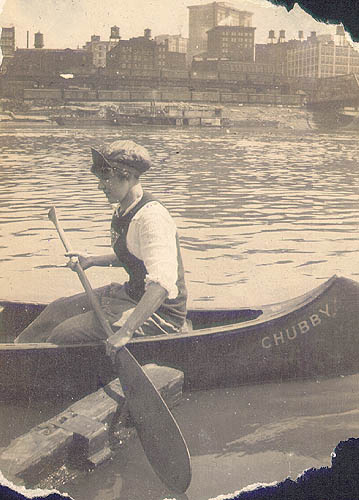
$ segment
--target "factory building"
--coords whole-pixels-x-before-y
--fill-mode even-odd
[[[188,56],[190,61],[192,61],[192,56],[207,52],[207,32],[211,29],[219,25],[227,25],[248,27],[252,27],[252,19],[253,13],[239,10],[226,2],[214,2],[204,5],[197,5],[189,6],[189,27]]]
[[[163,35],[158,35],[154,38],[157,43],[160,44],[164,43],[168,40],[168,50],[171,52],[187,53],[188,43],[188,38],[185,38],[180,35],[175,35],[161,34]]]
[[[93,70],[92,61],[92,55],[87,51],[79,49],[75,50],[69,49],[37,49],[16,49],[14,57],[8,60],[5,71],[6,75],[13,77],[28,77],[39,78],[42,76],[58,76],[62,74],[87,75],[91,74]]]
[[[342,26],[337,26],[335,35],[329,34],[318,35],[314,30],[305,40],[303,31],[299,31],[297,39],[287,41],[285,38],[285,31],[281,30],[277,39],[273,30],[269,31],[268,44],[256,44],[255,53],[255,60],[259,63],[269,63],[274,65],[278,74],[286,75],[290,77],[307,78],[322,78],[352,73],[359,73],[359,53],[346,39],[344,30]]]
[[[120,40],[117,45],[110,50],[107,55],[107,70],[110,75],[149,77],[158,75],[161,69],[171,69],[182,70],[186,68],[186,54],[183,52],[175,52],[169,49],[169,41],[165,39],[164,43],[158,43],[151,38],[151,29],[146,29],[143,36],[132,38],[128,40]]]
[[[253,27],[235,26],[215,26],[207,32],[208,38],[208,44],[207,53],[208,57],[226,58],[230,60],[252,62],[254,61],[254,42],[255,28]]]
[[[92,53],[93,61],[93,65],[97,68],[102,68],[106,67],[107,58],[107,54],[113,47],[117,45],[120,40],[120,31],[118,26],[111,27],[111,31],[109,40],[101,40],[100,36],[96,35],[91,35],[91,39],[82,47]]]
[[[277,74],[282,75],[287,75],[287,55],[289,50],[298,46],[301,46],[303,39],[303,31],[298,31],[298,39],[286,40],[286,35],[285,30],[280,30],[277,38],[274,30],[269,30],[268,41],[266,44],[255,44],[255,62],[263,64],[269,64],[273,65]]]
[[[307,40],[298,46],[290,49],[287,53],[287,72],[288,76],[299,77],[307,77],[322,78],[353,73],[359,73],[359,53],[346,39],[344,29],[338,25],[335,35],[317,35],[313,32]]]

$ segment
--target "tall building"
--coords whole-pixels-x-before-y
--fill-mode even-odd
[[[254,37],[255,27],[236,26],[216,26],[208,31],[208,44],[207,51],[208,57],[225,58],[231,60],[243,61],[250,62],[254,62]]]
[[[238,26],[251,27],[253,13],[239,10],[226,2],[214,2],[204,5],[197,5],[189,6],[189,28],[188,55],[190,62],[193,56],[207,51],[207,33],[210,29],[222,24],[230,24],[233,26]]]
[[[93,65],[97,68],[106,67],[107,56],[107,52],[117,45],[120,39],[120,29],[116,26],[112,26],[109,41],[101,40],[100,36],[96,35],[91,35],[91,41],[88,42],[82,47],[92,53],[93,61]]]
[[[10,28],[3,27],[1,33],[0,45],[3,57],[5,58],[8,57],[13,57],[15,52],[15,28],[13,27],[8,27]]]
[[[354,73],[359,73],[359,52],[352,47],[349,42],[345,39],[345,33],[338,26],[336,35],[317,35],[313,32],[310,37],[299,45],[288,50],[287,55],[287,72],[288,76],[321,78]]]

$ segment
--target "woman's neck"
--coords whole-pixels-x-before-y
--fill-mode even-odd
[[[126,196],[121,202],[120,204],[120,208],[121,212],[125,212],[126,210],[143,196],[143,191],[142,187],[140,183],[138,183],[131,187]]]

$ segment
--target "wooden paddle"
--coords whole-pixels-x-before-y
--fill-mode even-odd
[[[128,406],[131,417],[146,455],[153,469],[160,478],[170,489],[179,493],[184,493],[190,484],[191,478],[191,464],[188,449],[182,434],[171,412],[155,387],[142,368],[126,347],[122,347],[116,355],[114,363],[115,369],[120,381]],[[109,336],[113,335],[113,331],[101,308],[100,304],[80,263],[76,262],[75,269],[84,288],[95,313],[102,327]],[[55,207],[52,207],[48,214],[49,219],[55,226],[62,242],[67,252],[71,252],[72,248],[57,218]]]

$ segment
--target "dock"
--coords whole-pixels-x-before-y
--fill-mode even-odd
[[[57,477],[62,482],[66,481],[66,477],[72,479],[77,470],[90,470],[94,469],[113,457],[116,453],[120,453],[129,440],[136,436],[136,431],[129,421],[117,421],[117,415],[116,410],[124,405],[125,399],[120,382],[116,379],[100,389],[76,402],[56,416],[38,425],[25,434],[15,439],[4,449],[0,450],[0,469],[5,478],[16,484],[29,488],[38,487],[50,476]],[[184,375],[181,371],[172,368],[152,364],[142,367],[162,396],[169,408],[173,408],[182,398]]]

